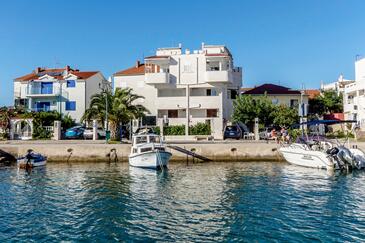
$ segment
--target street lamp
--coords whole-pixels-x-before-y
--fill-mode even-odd
[[[105,113],[105,134],[106,142],[107,144],[110,134],[109,136],[108,123],[108,92],[111,88],[111,87],[110,83],[106,80],[105,79],[101,82],[103,83],[99,83],[99,87],[102,91],[103,94],[105,94],[105,100],[106,104]]]

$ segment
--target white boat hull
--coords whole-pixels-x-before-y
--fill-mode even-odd
[[[285,159],[288,163],[300,166],[315,168],[324,169],[336,169],[333,160],[326,153],[319,151],[306,150],[298,147],[299,148],[295,148],[288,146],[290,147],[283,147],[278,150],[281,152]]]
[[[45,166],[47,162],[47,160],[37,161],[35,163],[35,161],[31,159],[29,163],[28,164],[31,168],[36,167]],[[27,163],[27,160],[25,159],[18,159],[17,162],[18,167],[21,168],[25,168]]]
[[[162,167],[167,167],[169,161],[172,155],[170,152],[162,151],[159,152],[152,151],[138,154],[131,154],[129,157],[129,164],[134,167],[144,168],[157,169],[161,168]]]

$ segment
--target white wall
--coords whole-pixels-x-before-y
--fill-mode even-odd
[[[361,59],[356,61],[355,64],[355,78],[356,82],[363,81],[365,81],[365,58],[363,58]]]

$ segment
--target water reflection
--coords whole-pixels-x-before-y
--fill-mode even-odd
[[[332,175],[323,170],[315,170],[278,163],[221,163],[195,164],[189,167],[182,164],[172,164],[169,169],[161,172],[130,167],[126,164],[55,164],[50,164],[43,170],[33,170],[29,173],[11,168],[0,169],[0,218],[5,220],[0,220],[0,243],[8,240],[19,241],[27,241],[31,238],[35,241],[132,241],[212,241],[315,241],[361,241],[365,236],[365,192],[365,175],[361,172],[347,175],[337,174]]]

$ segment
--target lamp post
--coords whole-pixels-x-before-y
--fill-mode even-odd
[[[104,79],[102,82],[102,84],[99,83],[99,87],[102,91],[103,94],[105,94],[105,106],[106,104],[105,111],[105,136],[106,142],[107,144],[110,134],[109,136],[108,123],[108,92],[111,88],[111,87],[107,80]]]

